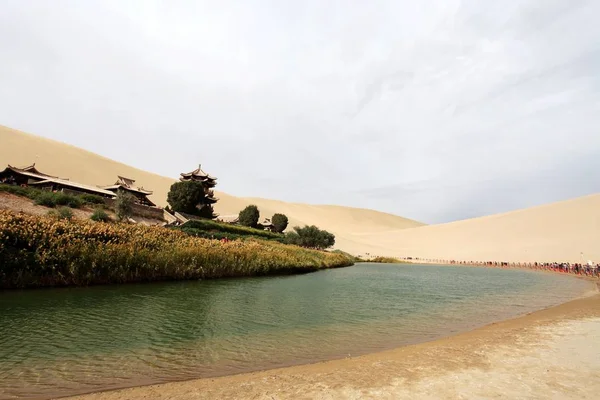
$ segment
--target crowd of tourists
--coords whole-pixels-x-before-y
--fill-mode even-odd
[[[505,268],[526,268],[579,275],[598,278],[600,277],[600,264],[595,264],[590,261],[586,263],[560,263],[556,262],[550,263],[527,262],[529,263],[515,262],[491,262],[493,261],[483,262],[461,261],[449,260],[448,264],[474,265],[483,266]]]

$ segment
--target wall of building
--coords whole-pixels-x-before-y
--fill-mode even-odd
[[[164,213],[162,208],[153,207],[136,204],[132,204],[132,211],[133,215],[142,217],[146,218],[150,218],[159,220],[164,221]],[[104,203],[109,207],[113,209],[115,208],[115,200],[106,198]]]

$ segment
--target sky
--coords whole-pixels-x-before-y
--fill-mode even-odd
[[[202,163],[204,169],[219,178],[219,190],[235,195],[320,204],[335,204],[377,209],[429,223],[439,223],[512,210],[600,192],[600,0],[421,0],[324,1],[246,0],[232,1],[0,0],[0,124],[72,144],[145,170],[174,178]]]

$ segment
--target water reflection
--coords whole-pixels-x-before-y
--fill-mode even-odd
[[[21,396],[35,398],[204,376],[211,376],[354,355],[432,338],[561,302],[584,291],[589,283],[575,279],[526,271],[452,267],[370,265],[364,264],[355,267],[325,271],[307,275],[198,282],[186,282],[10,292],[0,294],[0,399]]]

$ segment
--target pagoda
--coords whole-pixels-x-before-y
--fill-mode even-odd
[[[198,168],[188,173],[181,173],[180,181],[191,181],[200,182],[204,188],[205,198],[207,203],[212,205],[212,204],[216,203],[219,199],[215,197],[213,189],[216,185],[217,178],[212,176],[207,173],[203,171],[200,164]]]

